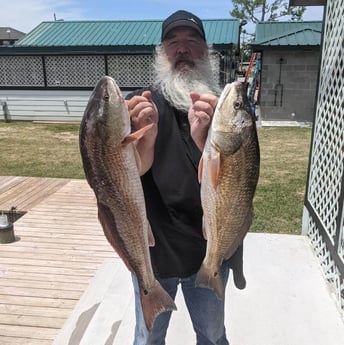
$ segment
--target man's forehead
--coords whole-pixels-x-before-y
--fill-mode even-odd
[[[165,40],[177,37],[179,35],[184,34],[191,37],[197,37],[202,39],[201,35],[198,32],[198,31],[192,28],[188,27],[181,26],[173,29],[166,35]]]

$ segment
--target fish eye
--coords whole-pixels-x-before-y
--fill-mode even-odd
[[[237,100],[238,101],[236,101],[233,103],[234,109],[238,110],[238,109],[242,108],[242,102]]]

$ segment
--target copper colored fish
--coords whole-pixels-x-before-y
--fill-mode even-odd
[[[143,191],[138,171],[139,160],[133,142],[140,139],[151,126],[151,125],[131,134],[130,119],[126,104],[116,83],[111,77],[104,76],[97,84],[90,98],[81,123],[80,132],[80,150],[86,179],[96,195],[99,219],[107,239],[122,259],[130,271],[136,275],[140,289],[140,295],[143,312],[147,328],[151,330],[155,319],[161,312],[176,309],[174,302],[154,277],[149,254],[149,241],[152,246],[154,241],[146,214]]]
[[[197,275],[196,280],[196,286],[213,289],[217,296],[222,299],[224,295],[224,288],[220,271],[222,261],[230,258],[241,244],[250,227],[253,217],[253,199],[258,181],[260,160],[258,140],[254,116],[251,111],[246,92],[246,83],[235,82],[227,84],[221,95],[210,126],[204,151],[200,162],[199,175],[201,186],[201,198],[204,215],[203,222],[204,235],[207,240],[207,246],[206,255]]]

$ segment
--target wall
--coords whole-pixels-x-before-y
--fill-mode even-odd
[[[297,50],[291,48],[290,51],[277,49],[271,49],[263,51],[262,58],[261,89],[260,97],[261,113],[262,120],[281,120],[305,122],[312,122],[314,118],[317,81],[320,57],[319,49]],[[281,64],[279,59],[283,59]]]
[[[81,119],[89,98],[91,91],[49,91],[41,90],[37,91],[29,90],[2,90],[0,93],[0,120],[16,121],[17,120],[42,121],[69,122],[79,122]]]

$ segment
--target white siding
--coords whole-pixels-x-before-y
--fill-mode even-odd
[[[78,122],[81,120],[89,98],[92,91],[51,91],[39,90],[35,91],[31,90],[2,90],[0,93],[0,120],[5,120],[5,116],[3,104],[6,102],[7,119],[13,121],[20,120],[35,121]]]

